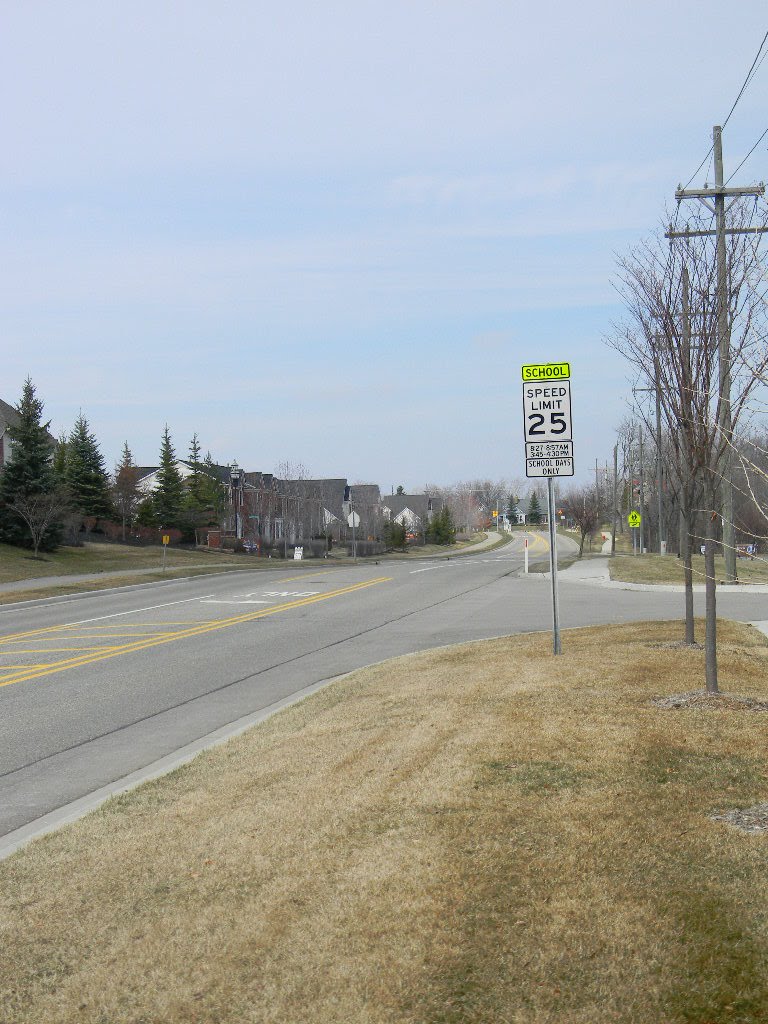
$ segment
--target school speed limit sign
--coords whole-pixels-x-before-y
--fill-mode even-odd
[[[570,364],[565,363],[528,364],[522,367],[524,432],[526,452],[526,477],[574,476],[574,468],[571,413]]]

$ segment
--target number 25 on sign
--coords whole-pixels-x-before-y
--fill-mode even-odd
[[[524,382],[524,429],[526,442],[558,441],[572,438],[571,415],[570,379]]]

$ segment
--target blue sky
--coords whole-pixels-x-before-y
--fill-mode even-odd
[[[569,358],[573,365],[574,443],[579,477],[611,455],[614,429],[627,412],[629,367],[604,342],[621,313],[612,284],[617,257],[659,224],[679,182],[686,183],[709,148],[712,125],[725,119],[768,27],[765,2],[746,0],[732,16],[711,0],[527,5],[513,2],[265,3],[32,2],[5,2],[0,10],[0,87],[6,100],[0,166],[0,292],[4,345],[2,399],[16,403],[27,374],[35,382],[55,432],[69,429],[82,409],[112,466],[126,439],[138,464],[154,464],[166,422],[182,457],[194,431],[216,459],[270,472],[286,459],[314,473],[419,489],[426,482],[523,475],[520,364]],[[726,177],[766,128],[767,61],[739,103],[724,133]],[[739,172],[739,184],[766,179],[765,141]]]

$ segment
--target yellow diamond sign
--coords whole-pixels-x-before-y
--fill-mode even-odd
[[[627,518],[628,525],[632,528],[639,528],[642,522],[642,516],[638,511],[634,510],[630,512]]]

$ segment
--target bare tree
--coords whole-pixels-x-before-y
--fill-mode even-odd
[[[595,487],[583,486],[571,488],[560,501],[561,506],[569,519],[573,521],[579,530],[580,535],[579,558],[582,558],[585,541],[588,537],[591,539],[599,527],[601,520],[601,501]]]
[[[22,519],[28,528],[33,548],[33,557],[37,560],[41,543],[48,528],[69,509],[69,497],[62,489],[48,492],[25,495],[19,495],[12,501],[8,503],[8,507]]]
[[[717,692],[715,543],[718,515],[721,508],[722,476],[737,425],[768,363],[765,341],[765,303],[755,286],[760,272],[757,236],[734,234],[728,236],[726,309],[730,336],[728,372],[725,378],[718,363],[717,324],[720,309],[713,241],[706,233],[709,226],[703,218],[687,238],[667,247],[660,233],[643,243],[620,262],[618,288],[627,308],[628,322],[619,326],[611,343],[633,364],[639,384],[658,390],[677,481],[685,543],[686,589],[686,642],[692,642],[692,601],[690,543],[694,535],[697,487],[702,497],[700,510],[705,522],[706,634],[706,683],[708,691]],[[737,226],[747,221],[747,209],[737,205],[730,221]]]
[[[738,469],[737,491],[740,499],[735,508],[736,525],[740,535],[748,538],[748,543],[765,542],[768,526],[768,435],[753,434],[734,440],[734,454]]]
[[[282,509],[284,553],[287,554],[287,546],[288,542],[295,543],[300,539],[304,498],[304,490],[302,483],[310,478],[310,473],[306,466],[300,462],[294,463],[289,460],[283,460],[275,467],[275,475],[278,479],[281,496]]]

